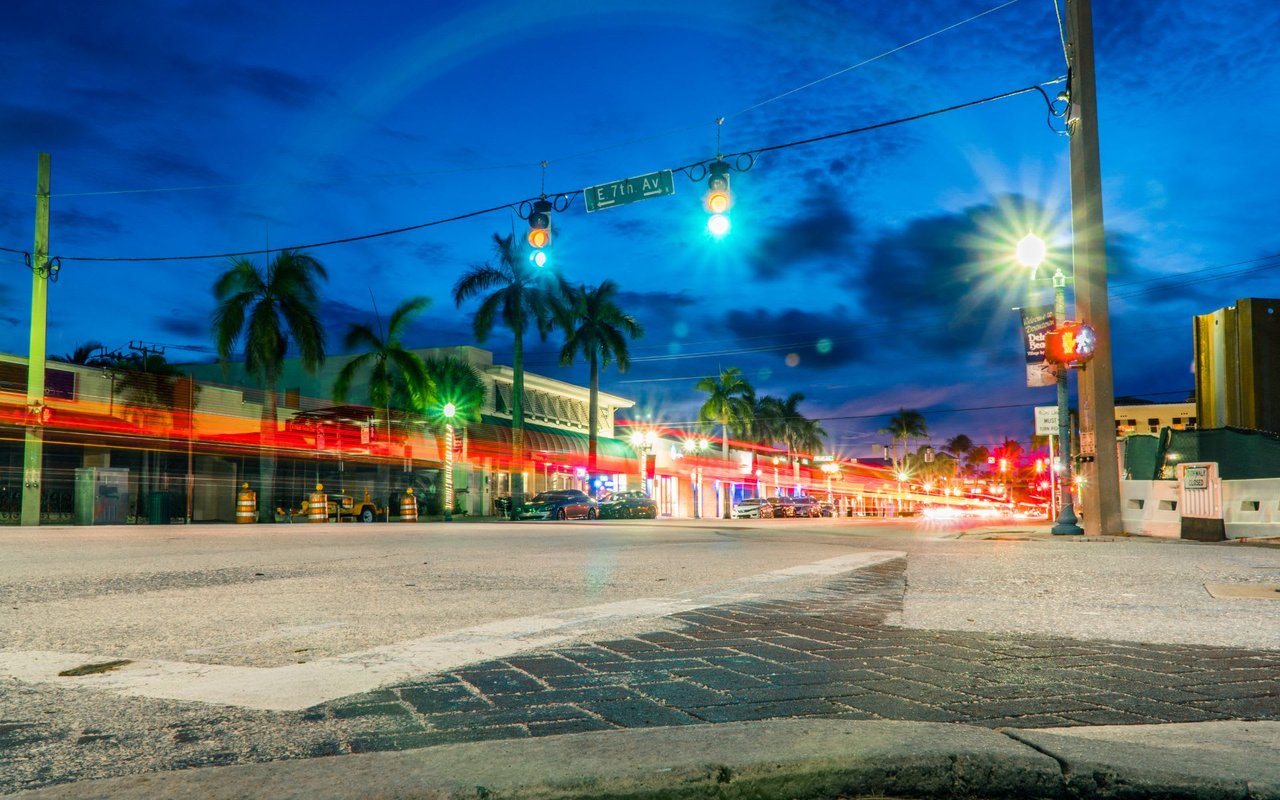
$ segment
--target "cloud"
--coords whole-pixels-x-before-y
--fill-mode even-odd
[[[192,309],[173,308],[168,314],[156,320],[156,325],[162,332],[190,339],[198,339],[204,342],[210,340],[212,325],[211,320],[206,317],[193,315]]]
[[[225,176],[206,166],[175,152],[150,149],[132,155],[132,159],[139,171],[159,177],[177,178],[188,181],[194,181],[204,184],[218,184],[226,182]]]
[[[258,96],[281,105],[295,108],[305,106],[318,95],[318,88],[314,83],[279,69],[257,66],[247,66],[230,69],[223,73],[225,78],[229,83]]]
[[[81,240],[88,235],[119,234],[122,230],[122,226],[114,216],[85,213],[75,210],[60,210],[55,207],[51,212],[51,234],[56,231],[57,241]]]
[[[93,132],[80,115],[66,114],[48,110],[11,104],[0,104],[0,146],[6,151],[22,155],[40,151],[49,152],[50,148],[70,149],[93,137]]]
[[[796,274],[796,269],[803,265],[846,262],[849,257],[855,235],[859,229],[858,221],[838,199],[842,194],[829,182],[820,180],[815,182],[796,216],[778,222],[770,226],[769,231],[759,243],[748,262],[755,276],[760,279],[773,280]]]
[[[831,369],[866,360],[867,354],[864,338],[856,334],[850,312],[842,304],[829,311],[806,309],[791,309],[775,312],[764,309],[733,309],[724,316],[724,324],[737,338],[738,343],[744,351],[768,351],[788,365],[811,369]]]

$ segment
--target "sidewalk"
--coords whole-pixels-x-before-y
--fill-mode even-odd
[[[792,720],[563,735],[542,739],[459,744],[406,752],[368,754],[131,776],[52,787],[18,795],[31,800],[158,800],[165,798],[312,800],[319,798],[698,798],[852,798],[860,796],[1026,798],[1244,798],[1270,800],[1280,796],[1280,722],[1234,722],[1004,731],[936,723]]]

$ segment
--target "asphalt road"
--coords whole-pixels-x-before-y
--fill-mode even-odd
[[[0,531],[0,770],[13,776],[0,791],[109,774],[575,731],[800,716],[947,721],[1014,727],[1275,718],[1280,602],[1212,596],[1206,585],[1262,588],[1280,581],[1280,549],[1123,539],[1048,539],[1024,525],[993,531],[922,522],[769,520],[733,522],[507,523],[13,529]],[[84,676],[58,673],[112,662]]]

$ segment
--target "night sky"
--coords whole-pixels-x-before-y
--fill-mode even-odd
[[[534,197],[542,190],[559,193],[714,157],[719,116],[722,152],[740,152],[884,122],[1052,81],[1066,72],[1053,1],[818,0],[382,3],[274,2],[10,2],[0,26],[0,247],[31,250],[37,152],[53,154],[51,250],[63,263],[49,296],[49,353],[62,354],[91,339],[122,349],[132,340],[165,345],[170,361],[211,359],[212,284],[227,259],[140,263],[78,261],[77,257],[150,257],[232,252],[312,243],[432,222]],[[761,393],[805,393],[804,413],[822,419],[841,455],[869,456],[876,432],[900,406],[923,410],[936,444],[961,431],[983,444],[1031,436],[1032,405],[1053,403],[1053,389],[1026,389],[1014,307],[1027,303],[1028,283],[1011,261],[1013,241],[1035,228],[1062,250],[1069,240],[1068,140],[1052,131],[1043,98],[1031,93],[919,121],[762,154],[749,171],[733,173],[733,231],[720,241],[705,233],[704,187],[676,174],[676,194],[587,215],[580,197],[553,221],[556,265],[575,284],[613,278],[648,333],[633,345],[630,372],[605,371],[601,388],[639,400],[639,413],[673,424],[692,419],[700,401],[691,384],[725,367],[740,366]],[[1097,0],[1093,9],[1117,395],[1179,402],[1193,386],[1191,318],[1249,296],[1280,297],[1280,149],[1277,145],[1280,3],[1190,0]],[[418,293],[435,300],[408,339],[414,347],[471,344],[470,307],[454,309],[449,290],[466,267],[490,258],[492,233],[525,232],[526,223],[505,209],[412,232],[310,250],[330,270],[323,311],[333,354],[347,327]],[[20,256],[0,251],[0,351],[26,354],[30,279]],[[556,341],[529,347],[528,370],[584,383],[586,367],[558,368]],[[499,329],[484,345],[509,364],[510,337]]]

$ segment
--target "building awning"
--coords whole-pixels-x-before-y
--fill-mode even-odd
[[[586,433],[562,430],[528,423],[524,426],[524,456],[531,461],[564,466],[586,466],[589,455],[589,437]],[[510,459],[514,431],[507,420],[486,417],[483,424],[469,427],[467,432],[468,446],[473,458],[477,455],[488,455],[500,461]],[[636,468],[637,458],[631,447],[625,442],[614,438],[597,436],[597,456],[599,469],[616,472],[628,472]]]

